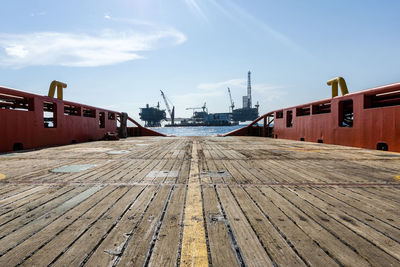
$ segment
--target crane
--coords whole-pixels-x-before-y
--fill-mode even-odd
[[[193,111],[197,109],[202,109],[204,113],[205,112],[207,108],[206,105],[206,101],[202,107],[194,107],[186,108],[186,110],[193,110]]]
[[[234,106],[234,104],[231,93],[230,89],[228,86],[228,91],[230,99],[231,104],[230,109],[231,107],[231,112],[233,112]]]
[[[171,120],[171,125],[174,125],[175,109],[174,105],[171,112],[171,110],[166,97],[162,90],[160,90],[161,94],[163,98],[167,109],[169,114],[170,114]]]

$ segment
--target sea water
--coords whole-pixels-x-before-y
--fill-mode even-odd
[[[183,127],[155,127],[149,128],[154,130],[167,135],[182,136],[215,136],[220,134],[224,134],[232,131],[247,126],[245,125],[237,125],[233,126],[195,126],[189,127],[191,126]]]

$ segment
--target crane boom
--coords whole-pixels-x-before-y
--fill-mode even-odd
[[[231,104],[230,108],[231,107],[233,113],[234,105],[234,104],[231,93],[230,89],[228,86],[228,91],[230,99]]]
[[[202,109],[204,113],[205,112],[207,108],[206,105],[206,101],[202,107],[190,107],[185,109],[188,110],[193,110],[193,111],[197,109]],[[208,110],[207,111],[208,113]]]
[[[171,118],[171,124],[174,125],[174,118],[175,109],[174,105],[171,112],[171,110],[166,97],[162,90],[160,90],[161,94],[163,98],[168,112]]]

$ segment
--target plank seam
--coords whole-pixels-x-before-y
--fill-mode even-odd
[[[223,215],[225,224],[227,228],[231,243],[232,250],[233,250],[237,260],[238,264],[243,267],[246,266],[244,259],[242,255],[241,250],[237,243],[236,239],[231,226],[229,222],[224,208],[223,207],[216,185],[213,185],[214,191],[215,191],[221,213]]]
[[[317,246],[321,248],[321,250],[331,258],[340,266],[344,266],[337,258],[330,254],[328,250],[324,247],[319,244],[316,240],[308,235],[304,230],[299,227],[299,229],[313,241]],[[294,219],[293,219],[287,214],[277,205],[275,203],[271,202],[275,207],[281,211],[293,224],[297,225],[297,224]],[[265,193],[259,188],[257,188],[263,196],[267,198]]]
[[[355,209],[359,211],[360,212],[365,213],[365,214],[370,216],[388,225],[389,225],[394,228],[400,230],[400,228],[382,220],[381,219],[366,211],[360,209],[348,203],[344,202],[344,203],[350,207]],[[326,192],[318,190],[321,194],[325,194],[341,202],[343,202],[338,198]],[[320,198],[318,199],[322,199],[315,195],[310,192],[309,193],[315,197]],[[393,240],[397,242],[398,243],[400,242],[396,240],[395,240]],[[385,233],[380,232],[383,234]]]
[[[397,240],[393,238],[385,233],[379,230],[365,222],[347,213],[346,211],[340,210],[342,212],[351,217],[355,219],[361,223],[371,228],[396,242],[396,243],[400,243],[399,240]],[[359,209],[359,208],[351,206],[350,204],[344,202],[344,203],[353,208],[374,218],[380,221],[385,224],[386,224],[394,228],[399,230],[399,228],[388,223],[376,217],[369,213]],[[322,192],[339,201],[341,200],[325,192]],[[315,195],[311,193],[310,194],[319,199],[322,201],[326,202],[326,201]],[[304,199],[305,201],[309,203],[316,208],[319,209],[319,208],[314,205],[310,202]],[[376,244],[372,243],[372,241],[368,241],[372,244],[376,246],[378,246]]]
[[[262,211],[261,207],[259,205],[254,199],[243,186],[242,188],[243,190],[247,195],[253,202],[264,216],[271,224],[277,231],[288,245],[294,252],[307,266],[311,266],[305,259],[298,251],[295,246],[290,240],[280,229],[277,225],[273,223],[268,215]]]
[[[207,225],[206,217],[204,205],[204,198],[203,189],[201,185],[200,188],[201,192],[202,208],[203,220],[205,232],[206,243],[208,258],[209,266],[212,266],[212,262],[211,251],[209,241],[209,239]]]
[[[188,188],[188,185],[185,185],[185,193],[183,209],[181,218],[180,229],[180,236],[179,240],[178,253],[176,265],[178,267],[180,267],[181,255],[182,246],[183,234],[184,223],[184,219],[186,204]]]
[[[266,253],[270,259],[272,263],[273,266],[276,267],[278,266],[276,262],[273,259],[273,258],[265,245],[260,238],[258,233],[257,232],[254,228],[239,202],[229,186],[228,187],[228,188],[234,199],[239,208],[249,224],[249,225],[252,230]]]
[[[4,255],[22,243],[26,240],[40,231],[45,228],[56,220],[58,219],[58,217],[62,216],[68,212],[70,210],[74,208],[87,199],[87,198],[86,198],[69,209],[65,211],[57,217],[52,220],[39,229],[35,231],[16,243],[13,247],[10,248],[5,251],[1,252],[0,257]],[[44,216],[48,213],[62,205],[67,201],[77,196],[72,196],[72,197],[62,203],[56,207],[44,214],[39,217],[40,218]],[[29,223],[29,222],[18,228],[19,229],[20,229]],[[88,198],[94,194],[99,191],[96,191],[88,197]],[[13,231],[14,232],[17,230]]]
[[[128,205],[127,206],[120,216],[117,218],[111,226],[102,237],[96,245],[92,250],[85,258],[80,264],[80,266],[84,266],[86,263],[98,248],[101,244],[115,227],[120,222],[123,217],[136,202],[139,197],[144,191],[148,186],[145,186],[137,195],[132,202]],[[131,190],[133,189],[130,189],[130,190],[126,192],[126,194]]]
[[[10,232],[7,233],[2,236],[0,236],[0,240],[13,233],[17,231],[33,221],[37,219],[37,218],[35,218],[30,220],[29,221],[24,223],[19,227],[15,229],[14,229]],[[73,195],[66,199],[65,200],[65,201],[54,207],[45,213],[41,215],[38,217],[39,218],[43,216],[45,214],[50,212],[55,209],[56,209],[62,205],[63,205],[63,203],[75,197],[75,195]],[[72,190],[69,191],[52,199],[48,201],[39,206],[40,207],[49,203],[55,199],[63,196],[63,195],[68,193],[72,191]],[[11,220],[11,221],[20,217],[27,214],[25,214],[18,216],[18,217]],[[38,207],[36,207],[30,211],[28,212],[30,212],[38,208]],[[82,192],[78,192],[79,195]],[[0,255],[1,256],[2,256],[1,252]],[[4,223],[2,226],[5,225]],[[74,189],[76,189],[75,187]]]
[[[43,203],[37,206],[36,206],[28,211],[26,212],[30,212],[33,211],[41,206],[46,204],[53,200],[66,194],[75,189],[74,187],[71,187],[71,189],[59,195],[57,195]],[[0,227],[12,221],[21,217],[22,216],[26,215],[26,213],[23,213],[5,222],[0,224]],[[0,215],[2,216],[10,212],[14,211],[15,210],[10,210],[6,212]],[[26,204],[19,207],[17,209],[22,208],[29,203]],[[61,190],[63,188],[61,187],[57,190]],[[35,199],[35,201],[39,200],[40,198],[39,199]],[[2,238],[1,236],[0,240]],[[45,197],[44,195],[43,197]]]
[[[148,202],[139,219],[133,229],[128,233],[126,233],[126,237],[127,235],[128,237],[125,242],[121,249],[120,253],[113,258],[115,259],[112,259],[109,265],[110,266],[115,267],[119,262],[120,261],[123,254],[127,247],[135,232],[139,226],[143,219],[152,202],[158,193],[158,190],[156,190],[153,194],[151,198]]]
[[[167,199],[166,203],[165,203],[158,223],[156,227],[147,253],[145,259],[143,266],[148,266],[154,249],[156,242],[158,238],[161,227],[164,220],[165,215],[169,206],[175,187],[176,186],[172,186]]]
[[[78,220],[83,216],[90,210],[99,203],[95,203],[87,209],[87,210],[74,220],[72,221],[61,230],[58,232],[52,237],[46,241],[29,255],[22,259],[20,263],[17,264],[17,267],[18,266],[22,265],[25,261],[31,257],[41,249],[53,240],[59,235],[63,232],[71,225]],[[115,189],[111,191],[103,196],[104,197],[100,199],[99,202],[105,198],[115,190]],[[60,253],[60,256],[67,250],[67,248]],[[40,229],[41,230],[48,226],[47,224],[44,228]],[[71,211],[74,207],[70,209]],[[62,215],[58,216],[61,217]],[[69,211],[68,209],[67,213]],[[48,264],[51,265],[51,264],[52,263]]]

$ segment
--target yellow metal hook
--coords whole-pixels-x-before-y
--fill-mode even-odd
[[[341,77],[337,77],[327,81],[327,85],[330,86],[332,86],[332,98],[338,96],[338,86],[340,86],[341,92],[343,96],[349,93],[345,80]]]
[[[66,88],[67,86],[67,84],[59,81],[53,80],[50,85],[49,90],[48,96],[54,98],[56,87],[57,89],[57,98],[61,100],[63,100],[63,88]]]

